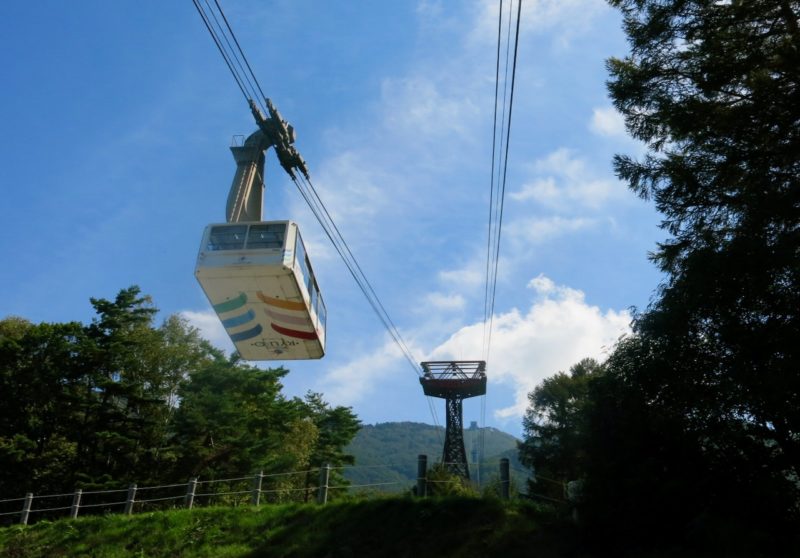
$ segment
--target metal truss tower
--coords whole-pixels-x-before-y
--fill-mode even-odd
[[[425,395],[446,399],[446,431],[442,461],[445,466],[450,472],[468,480],[470,477],[463,436],[463,399],[486,394],[486,361],[433,361],[420,363],[425,374],[420,379]]]

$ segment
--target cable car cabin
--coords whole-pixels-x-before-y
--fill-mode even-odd
[[[316,359],[324,355],[326,324],[326,311],[297,226],[293,221],[271,221],[267,222],[241,222],[210,225],[205,229],[195,271],[197,279],[242,358],[248,360],[271,360]]]

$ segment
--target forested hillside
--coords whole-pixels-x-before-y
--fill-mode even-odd
[[[397,422],[363,426],[345,451],[354,456],[357,467],[347,471],[345,476],[355,485],[394,482],[399,483],[379,488],[388,491],[408,490],[416,481],[418,454],[427,454],[429,466],[440,461],[443,448],[444,428],[421,423]],[[499,460],[503,457],[508,457],[517,486],[525,488],[528,472],[519,462],[517,455],[517,438],[494,428],[478,428],[464,429],[464,438],[472,479],[477,482],[479,476],[482,485],[498,476]],[[478,448],[483,444],[479,468],[473,461],[473,449]]]

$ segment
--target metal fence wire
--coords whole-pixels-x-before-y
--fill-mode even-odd
[[[120,513],[128,515],[138,512],[180,508],[191,508],[198,505],[227,505],[234,506],[302,500],[326,504],[329,491],[351,491],[362,496],[379,493],[375,490],[390,486],[408,485],[408,481],[372,482],[357,484],[330,484],[330,472],[361,469],[394,468],[386,465],[348,466],[333,467],[326,466],[304,470],[264,474],[262,470],[254,475],[220,479],[206,479],[190,478],[189,482],[139,487],[135,482],[126,488],[95,490],[78,489],[70,493],[35,495],[29,492],[23,497],[0,499],[0,526],[16,522],[25,525],[40,519],[76,518],[82,513]],[[427,477],[427,469],[418,471],[417,483],[444,483],[461,482],[457,480],[437,480]],[[501,482],[508,486],[508,465],[501,462]],[[305,486],[298,486],[290,478],[303,475]],[[414,493],[423,497],[426,492],[415,489]],[[312,480],[318,475],[317,484]]]

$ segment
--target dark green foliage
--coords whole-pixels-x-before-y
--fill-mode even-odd
[[[623,13],[632,51],[626,59],[609,61],[611,95],[632,134],[647,144],[649,152],[640,162],[620,155],[614,160],[617,172],[641,198],[652,199],[664,218],[662,226],[670,235],[651,256],[666,277],[648,310],[635,318],[634,336],[619,345],[605,367],[605,374],[590,383],[584,516],[596,533],[629,542],[665,539],[754,549],[767,554],[792,538],[800,512],[800,250],[800,3],[788,0],[670,1],[612,0]]]
[[[568,471],[584,480],[579,515],[591,539],[636,554],[653,547],[706,548],[725,554],[769,555],[800,547],[796,526],[800,516],[800,155],[800,2],[787,0],[611,0],[622,11],[631,49],[629,57],[609,60],[609,90],[632,135],[647,144],[647,153],[641,161],[618,155],[615,170],[643,199],[652,199],[664,218],[662,225],[669,235],[651,256],[666,277],[646,311],[635,316],[632,335],[619,343],[599,374],[582,383],[559,374],[532,393],[530,417],[547,419],[530,430],[541,440],[529,448],[528,462]],[[557,404],[576,389],[585,402],[572,413]],[[540,406],[564,412],[541,415]]]
[[[781,465],[780,450],[757,432],[749,419],[730,415],[699,421],[698,417],[703,411],[720,406],[719,398],[710,399],[706,408],[688,409],[689,396],[660,400],[642,382],[642,375],[660,373],[665,384],[674,377],[675,363],[649,337],[639,336],[622,341],[605,366],[607,373],[591,382],[587,419],[584,500],[580,509],[593,540],[612,541],[616,544],[650,546],[687,545],[726,551],[771,555],[784,549],[796,534],[791,524],[797,504],[797,485]]]
[[[426,479],[426,490],[425,495],[429,497],[477,496],[477,491],[470,482],[459,475],[453,473],[444,465],[437,463],[428,468]]]
[[[637,320],[637,332],[671,342],[669,352],[683,352],[682,360],[698,359],[702,374],[685,373],[700,400],[719,395],[726,399],[712,412],[711,421],[724,412],[747,416],[796,463],[800,463],[800,342],[800,227],[800,35],[797,22],[800,4],[788,1],[731,2],[614,2],[626,15],[626,28],[633,44],[630,59],[611,61],[611,93],[634,135],[651,145],[651,153],[642,163],[618,156],[617,171],[643,197],[653,199],[671,236],[652,257],[669,276],[651,310]]]
[[[164,444],[164,428],[169,412],[168,403],[182,377],[183,369],[170,370],[158,365],[160,349],[166,344],[162,330],[154,328],[152,322],[157,311],[148,297],[142,297],[137,286],[120,291],[114,302],[103,299],[90,299],[98,316],[85,330],[84,342],[75,349],[75,356],[83,373],[82,383],[85,390],[78,402],[79,412],[76,418],[81,426],[76,433],[76,456],[69,484],[79,483],[88,487],[105,487],[112,481],[117,487],[120,482],[149,482],[153,472],[163,467],[160,450]]]
[[[595,359],[587,358],[572,366],[568,374],[561,372],[545,380],[528,395],[530,405],[523,420],[524,440],[519,446],[520,461],[532,469],[537,480],[531,483],[531,492],[556,499],[564,499],[564,485],[569,481],[579,479],[582,475],[585,463],[585,412],[588,401],[589,383],[603,371]]]
[[[319,394],[310,394],[305,400],[284,398],[280,381],[287,370],[261,370],[224,357],[180,318],[172,315],[159,328],[152,324],[157,311],[136,286],[120,291],[115,300],[91,299],[98,316],[89,324],[35,324],[13,317],[0,321],[0,499],[18,497],[29,491],[38,494],[71,492],[76,487],[87,489],[119,488],[135,481],[140,487],[185,482],[192,475],[206,479],[240,477],[262,470],[267,473],[303,470],[328,462],[336,466],[353,461],[343,450],[358,428],[358,420],[349,408],[328,406]],[[268,479],[262,488],[273,491],[273,501],[294,494],[301,498],[306,494],[292,489],[316,485],[316,477],[297,476]]]
[[[359,430],[360,422],[350,407],[332,407],[324,401],[320,393],[308,392],[302,404],[304,411],[316,429],[317,435],[308,464],[314,468],[330,465],[332,468],[329,474],[329,486],[345,486],[350,483],[343,473],[342,466],[355,464],[355,457],[345,449]],[[329,492],[329,498],[336,499],[347,493],[340,489]],[[306,477],[306,486],[316,485],[315,471]]]
[[[292,411],[279,394],[281,387],[279,380],[286,370],[271,370],[265,371],[243,366],[232,366],[228,360],[221,359],[191,374],[188,382],[184,383],[179,392],[181,403],[176,413],[174,424],[175,444],[181,448],[177,468],[181,477],[199,476],[206,478],[232,478],[242,471],[250,471],[277,447],[291,419],[283,414]]]
[[[80,364],[75,357],[75,346],[84,343],[84,332],[80,324],[33,324],[14,318],[0,321],[0,448],[0,494],[7,496],[20,494],[32,490],[58,491],[63,485],[63,479],[71,477],[71,465],[76,459],[78,447],[73,425],[81,416],[80,398],[85,391],[85,381]]]

